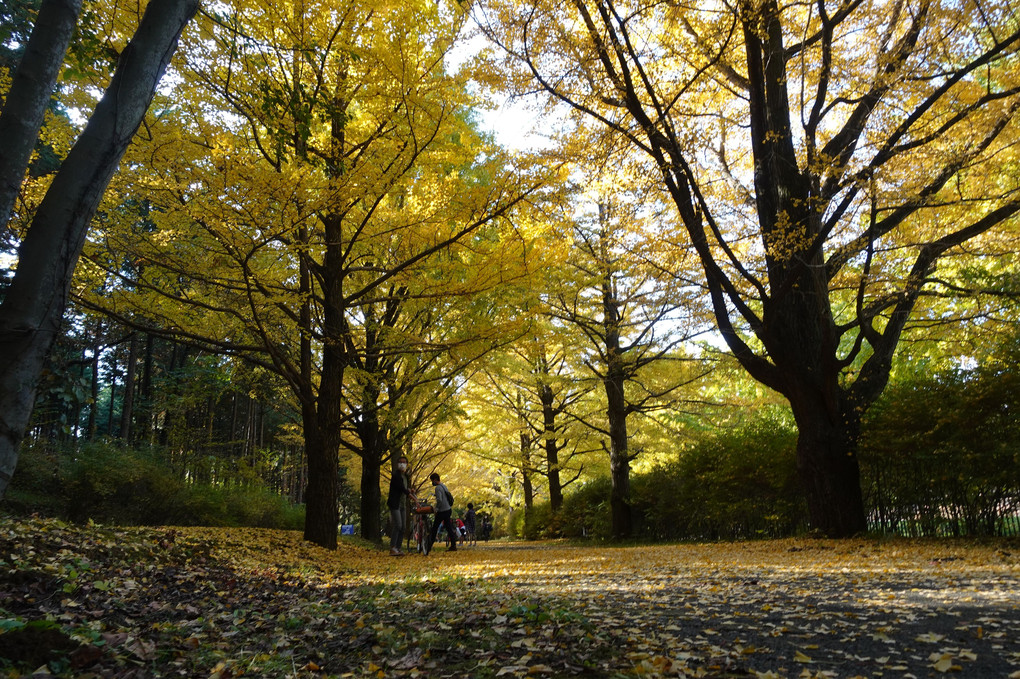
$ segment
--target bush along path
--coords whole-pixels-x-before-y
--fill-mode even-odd
[[[445,553],[391,559],[386,552],[346,542],[334,553],[301,542],[299,533],[256,529],[133,529],[0,518],[0,676],[119,677],[833,677],[1020,677],[1020,543],[796,540],[613,548],[542,543],[490,543]]]

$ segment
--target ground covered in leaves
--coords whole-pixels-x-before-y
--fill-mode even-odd
[[[795,540],[612,548],[543,543],[489,543],[445,553],[399,558],[348,541],[332,553],[302,542],[297,533],[249,529],[131,529],[0,518],[0,676],[129,677],[712,677],[1020,677],[1020,545],[1016,542]]]

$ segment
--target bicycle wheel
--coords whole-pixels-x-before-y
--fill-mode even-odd
[[[429,552],[429,546],[427,542],[427,523],[422,515],[418,515],[416,518],[415,531],[415,537],[418,552],[426,556]]]

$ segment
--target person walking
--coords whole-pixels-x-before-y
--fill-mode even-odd
[[[432,527],[431,536],[429,542],[430,550],[436,539],[441,524],[445,526],[447,532],[451,539],[448,551],[456,551],[457,534],[451,519],[452,515],[453,497],[449,490],[441,481],[439,473],[432,473],[429,478],[434,487],[435,497],[435,516]]]
[[[408,466],[408,460],[404,455],[398,459],[397,468],[391,477],[387,504],[390,512],[390,556],[401,556],[405,554],[400,548],[403,538],[405,523],[405,507],[404,498],[410,494],[410,489],[406,473]]]

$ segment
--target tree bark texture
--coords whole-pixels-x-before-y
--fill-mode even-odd
[[[361,493],[361,536],[365,539],[379,544],[382,540],[381,525],[380,521],[382,505],[381,496],[381,469],[385,455],[385,433],[380,429],[378,404],[379,388],[370,379],[364,387],[363,402],[361,416],[357,429],[361,445],[361,468],[362,472],[360,489]]]
[[[856,409],[844,404],[833,409],[826,406],[816,395],[794,396],[789,399],[798,426],[797,455],[798,474],[807,504],[811,526],[825,535],[847,537],[867,531],[866,513],[861,487],[857,447],[860,431],[860,418]]]
[[[39,374],[59,330],[74,271],[92,218],[107,187],[154,96],[155,89],[175,50],[181,33],[196,11],[199,0],[167,0],[149,4],[134,36],[123,51],[111,82],[40,204],[19,251],[19,264],[10,289],[0,309],[0,498],[6,489],[17,462],[18,449],[32,413]]]
[[[335,549],[337,545],[337,536],[339,515],[338,510],[338,467],[337,448],[330,449],[330,444],[323,440],[320,418],[313,403],[302,407],[305,451],[307,466],[307,483],[305,491],[306,515],[303,538],[326,549]]]
[[[305,539],[328,549],[336,549],[339,524],[339,453],[341,442],[342,386],[347,363],[344,342],[346,327],[344,316],[343,287],[343,242],[342,217],[328,214],[322,221],[327,245],[320,271],[322,283],[323,307],[323,331],[322,364],[314,422],[305,421],[305,433],[309,483],[306,492]],[[306,383],[310,388],[312,384],[310,378]]]
[[[630,502],[630,462],[627,437],[626,406],[624,399],[624,382],[622,374],[611,374],[603,381],[608,401],[607,412],[609,423],[610,440],[609,451],[610,456],[611,492],[610,504],[612,517],[611,522],[613,539],[625,539],[631,537],[633,529],[632,520],[632,510]]]
[[[563,496],[559,465],[559,444],[557,436],[556,419],[556,412],[554,404],[554,392],[548,384],[541,384],[540,389],[540,398],[542,403],[544,436],[550,504],[552,511],[557,511],[563,506]]]
[[[13,211],[13,207],[28,166],[68,47],[81,9],[81,0],[43,0],[30,38],[20,63],[14,74],[0,118],[0,140],[4,141],[0,149],[0,224],[7,225]]]

